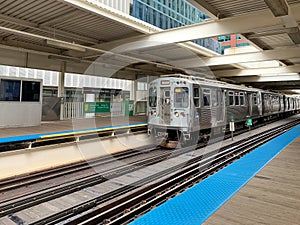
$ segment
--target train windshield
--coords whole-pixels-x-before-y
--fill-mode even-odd
[[[179,108],[187,108],[188,106],[189,101],[189,97],[188,88],[186,87],[176,87],[174,90],[174,107]]]
[[[157,105],[157,89],[155,87],[151,87],[149,90],[149,106],[152,107],[156,107]]]

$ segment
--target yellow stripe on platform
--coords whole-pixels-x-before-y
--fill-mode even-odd
[[[138,127],[147,126],[147,123],[142,123],[144,124],[140,124],[124,126],[108,127],[95,129],[91,130],[81,131],[77,131],[71,132],[61,133],[46,135],[41,136],[40,139],[46,139],[62,137],[68,136],[81,135],[92,133],[95,133],[103,131],[110,131],[122,129],[127,128],[133,128]]]

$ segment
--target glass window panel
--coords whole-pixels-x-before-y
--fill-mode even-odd
[[[28,101],[39,102],[40,98],[40,82],[30,81],[23,81],[22,84],[22,101]]]
[[[177,108],[184,108],[188,107],[189,97],[188,88],[184,87],[180,88],[175,88],[174,93],[174,106]]]
[[[156,88],[150,88],[149,91],[149,106],[152,107],[156,107],[157,103],[157,92]]]
[[[240,105],[244,105],[245,103],[244,97],[244,93],[241,93],[240,91]]]
[[[257,95],[255,94],[253,94],[253,104],[256,105],[257,105]]]
[[[232,106],[234,105],[234,94],[231,90],[229,93],[228,91],[229,101],[229,105]]]
[[[204,89],[203,92],[203,105],[206,106],[210,106],[210,94],[211,96],[210,90],[206,89]]]
[[[235,94],[235,104],[236,106],[240,105],[239,98],[239,94],[237,91]]]
[[[10,80],[2,79],[0,82],[0,101],[20,101],[20,93],[21,81],[19,80]]]

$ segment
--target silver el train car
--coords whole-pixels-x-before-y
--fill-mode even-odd
[[[214,136],[224,132],[230,121],[235,122],[236,126],[245,126],[245,121],[250,117],[255,124],[260,121],[280,116],[287,113],[294,114],[300,109],[300,100],[293,97],[277,93],[269,92],[258,89],[250,88],[202,78],[177,74],[173,74],[160,77],[149,84],[148,113],[148,133],[158,139],[163,146],[172,147],[179,141],[182,143],[194,143],[201,139],[206,139],[213,134]]]

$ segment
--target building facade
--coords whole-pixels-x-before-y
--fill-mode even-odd
[[[133,0],[132,15],[137,18],[149,23],[162,29],[168,29],[188,25],[205,21],[210,18],[194,6],[188,2],[184,0]],[[222,49],[220,43],[215,39],[211,38],[207,38],[194,41],[196,43],[220,54],[222,53]]]
[[[220,36],[217,38],[222,47],[222,52],[224,55],[224,50],[230,48],[234,48],[238,47],[249,46],[249,44],[246,40],[242,39],[239,35],[235,34],[230,35]]]

